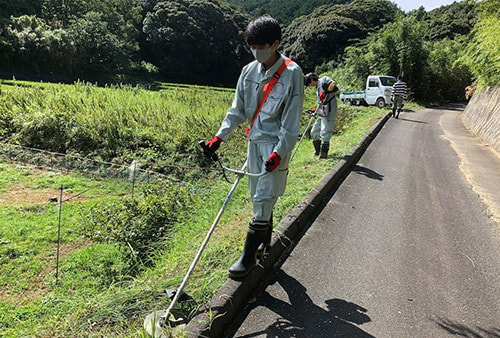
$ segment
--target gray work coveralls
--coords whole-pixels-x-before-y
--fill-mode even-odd
[[[249,188],[253,206],[253,217],[259,221],[269,221],[271,217],[273,208],[277,200],[285,191],[290,155],[299,135],[299,120],[303,108],[304,90],[304,77],[302,71],[298,65],[292,62],[283,72],[280,78],[273,88],[258,116],[250,132],[247,154],[248,166],[247,170],[251,173],[262,173],[265,169],[265,162],[273,151],[281,157],[281,163],[275,170],[260,177],[249,177]],[[254,60],[243,68],[237,84],[235,96],[231,107],[228,111],[216,135],[226,142],[233,129],[245,122],[250,123],[262,99],[264,85],[269,82],[274,74],[287,58],[283,56],[266,72],[262,64]]]
[[[313,141],[321,140],[323,144],[324,143],[329,143],[334,131],[335,125],[335,121],[337,114],[337,101],[335,96],[328,104],[328,108],[327,109],[328,113],[326,117],[318,117],[313,126],[311,130],[311,137]],[[333,80],[326,75],[318,80],[318,83],[316,88],[317,98],[317,102],[319,106],[320,101],[319,97],[325,85],[328,86]]]

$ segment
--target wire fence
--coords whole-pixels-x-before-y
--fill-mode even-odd
[[[180,181],[175,178],[151,170],[141,169],[137,161],[133,161],[129,164],[120,164],[96,160],[84,157],[77,156],[48,151],[6,143],[0,142],[0,157],[5,159],[24,164],[29,164],[44,169],[74,171],[85,174],[103,178],[113,178],[143,182],[149,182],[157,179],[173,181]],[[184,169],[180,166],[171,166],[179,169]],[[211,170],[211,168],[198,168],[203,169]],[[185,169],[195,169],[186,167]]]
[[[27,197],[23,199],[22,204],[38,205],[51,203],[58,203],[57,218],[53,220],[57,228],[57,246],[55,258],[55,274],[56,280],[60,279],[60,255],[61,243],[64,239],[65,219],[71,213],[70,209],[63,207],[65,203],[85,198],[88,194],[93,194],[96,190],[100,190],[98,195],[106,194],[106,198],[119,197],[136,197],[136,188],[152,183],[168,182],[170,184],[178,185],[186,183],[174,177],[150,170],[140,168],[141,163],[135,160],[128,164],[121,164],[106,162],[78,156],[64,154],[0,142],[0,160],[52,172],[72,172],[89,176],[89,181],[82,185],[80,191],[75,190],[75,187],[69,188],[55,182],[50,190],[50,195],[41,197],[32,193],[37,187],[26,189],[22,195],[31,195],[31,200]],[[185,170],[211,170],[220,171],[219,167],[210,168],[179,166],[170,166],[176,169]],[[117,191],[113,191],[115,186],[109,184],[109,178],[121,182]],[[3,202],[1,198],[2,193],[0,191],[0,202]],[[7,204],[16,205],[15,201]],[[9,243],[2,240],[3,245]],[[193,189],[203,188],[192,186]],[[8,184],[6,191],[10,189]],[[22,189],[26,187],[16,187]],[[22,194],[13,194],[17,196]]]

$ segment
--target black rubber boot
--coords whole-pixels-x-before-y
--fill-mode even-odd
[[[397,119],[398,119],[401,111],[401,109],[399,109],[398,108],[397,113],[395,117]]]
[[[396,108],[394,107],[393,107],[391,115],[393,116],[391,117],[395,117]]]
[[[328,156],[329,147],[329,143],[323,143],[322,142],[321,147],[319,158],[324,159],[326,159]]]
[[[269,249],[271,240],[272,239],[273,225],[273,217],[271,214],[271,216],[265,239],[264,239],[263,243],[260,244],[256,253],[257,258],[260,259],[264,256]]]
[[[238,260],[229,269],[229,276],[232,278],[242,278],[246,276],[257,263],[256,254],[259,245],[264,242],[268,234],[269,222],[267,221],[258,221],[252,220],[250,223],[242,254]]]
[[[314,155],[317,156],[320,154],[321,140],[317,140],[313,141],[313,144],[315,152]]]

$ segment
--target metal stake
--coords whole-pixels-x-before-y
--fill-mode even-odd
[[[59,202],[58,231],[58,235],[57,250],[56,269],[56,281],[58,281],[59,267],[60,240],[61,236],[60,237],[61,231],[61,225],[62,209],[63,199],[62,201],[63,195],[63,186],[61,183],[60,194]]]

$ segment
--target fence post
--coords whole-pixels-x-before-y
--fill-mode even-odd
[[[136,177],[137,165],[137,161],[135,160],[134,159],[129,167],[129,180],[133,181],[132,182],[132,199],[134,198],[135,186]]]
[[[58,228],[58,234],[57,249],[56,268],[56,281],[58,281],[59,267],[59,258],[60,248],[61,220],[62,210],[62,206],[63,200],[62,202],[63,194],[63,185],[61,184],[59,201],[59,205]]]

